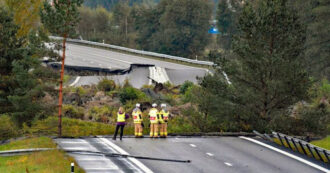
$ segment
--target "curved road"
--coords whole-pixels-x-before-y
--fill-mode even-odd
[[[299,154],[297,156],[310,162],[314,162],[323,169],[323,171],[277,152],[256,144],[247,140],[235,137],[176,138],[158,139],[143,138],[145,139],[125,138],[121,142],[120,140],[114,141],[109,138],[97,137],[99,138],[69,139],[56,139],[56,141],[64,150],[78,150],[97,151],[111,153],[118,153],[161,158],[174,159],[191,160],[191,163],[181,163],[160,161],[148,160],[141,160],[114,157],[94,156],[89,156],[78,154],[73,155],[76,159],[79,165],[87,171],[92,173],[101,172],[135,172],[180,173],[184,172],[195,173],[205,172],[206,173],[316,173],[329,171],[329,164],[324,164],[305,157]]]

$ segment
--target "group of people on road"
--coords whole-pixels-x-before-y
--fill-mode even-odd
[[[150,137],[153,138],[159,138],[157,137],[166,138],[167,136],[167,125],[170,113],[167,109],[167,108],[166,104],[161,104],[161,108],[159,111],[157,108],[157,104],[153,102],[152,107],[149,111],[150,129]],[[138,138],[142,138],[143,136],[143,130],[144,126],[143,121],[143,117],[141,109],[140,110],[141,106],[138,102],[132,112],[133,123],[134,121],[135,137]],[[126,124],[126,120],[129,119],[129,115],[125,112],[123,107],[120,107],[117,114],[117,120],[116,129],[113,138],[115,141],[119,130],[120,128],[120,140],[122,140],[123,133],[124,129],[124,127]],[[159,129],[159,134],[158,132]]]

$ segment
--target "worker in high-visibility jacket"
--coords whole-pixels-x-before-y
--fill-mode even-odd
[[[135,137],[137,138],[142,137],[143,128],[142,127],[142,121],[143,121],[142,117],[142,113],[140,109],[140,105],[141,104],[137,103],[135,108],[132,113],[135,129]]]
[[[169,117],[169,113],[170,114],[169,112],[166,108],[166,104],[161,104],[161,111],[159,113],[160,130],[160,137],[166,138],[167,136],[167,125]]]
[[[158,104],[154,103],[153,102],[152,107],[149,111],[150,123],[150,137],[158,137],[158,118],[159,114],[157,108],[156,109],[157,105]]]
[[[123,107],[120,107],[117,114],[117,120],[116,127],[114,135],[112,139],[115,140],[116,140],[116,138],[120,127],[120,140],[122,140],[124,129],[124,128],[126,124],[126,119],[130,118],[129,117],[128,114],[126,114]]]

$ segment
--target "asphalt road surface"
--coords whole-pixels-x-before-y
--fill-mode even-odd
[[[186,138],[180,138],[154,139],[146,138],[142,139],[128,138],[124,138],[122,141],[118,140],[114,141],[110,138],[97,137],[99,138],[69,139],[55,139],[60,147],[66,150],[80,150],[127,154],[139,156],[152,157],[168,159],[191,160],[191,163],[183,163],[137,159],[131,158],[107,157],[100,155],[88,155],[81,153],[72,155],[77,161],[79,165],[89,173],[110,172],[131,172],[180,173],[198,173],[202,172],[209,173],[312,173],[325,172],[302,162],[244,139],[233,137]],[[297,156],[315,163],[314,159],[306,158],[299,154]],[[316,161],[323,166],[323,170],[328,170],[329,166]]]
[[[208,69],[194,67],[175,63],[158,60],[156,59],[146,58],[139,56],[117,52],[109,50],[73,44],[67,44],[67,52],[66,65],[74,66],[93,67],[100,68],[104,68],[112,70],[122,69],[126,69],[130,68],[132,64],[155,65],[153,66],[164,68],[166,72],[170,82],[174,84],[182,84],[184,81],[189,80],[196,83],[197,82],[196,77],[202,77],[208,73]],[[150,82],[148,78],[149,74],[149,70],[148,67],[141,67],[141,70],[133,70],[130,74],[122,75],[115,75],[110,77],[121,83],[126,79],[130,80],[132,84],[135,81],[141,81],[134,87],[140,87],[145,84],[149,84]],[[101,79],[97,76],[83,76],[78,79],[74,84],[75,86],[95,84]]]

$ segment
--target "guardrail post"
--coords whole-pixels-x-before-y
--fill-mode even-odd
[[[316,158],[313,153],[309,145],[310,144],[306,144],[306,146],[311,154],[313,158],[314,156],[315,160]]]
[[[281,138],[279,133],[276,133],[283,147],[284,146],[285,148],[285,146]]]
[[[291,138],[291,140],[297,152],[298,151],[299,153],[299,150],[294,140],[294,138]]]
[[[298,141],[298,142],[301,147],[304,154],[308,156],[307,153],[304,148],[303,143],[302,145],[301,141]]]
[[[290,144],[288,139],[285,135],[284,138],[286,142],[287,143],[289,148],[292,150],[293,150],[293,149]]]
[[[74,163],[72,161],[71,166],[71,173],[74,173]]]
[[[329,158],[326,150],[323,150],[323,152],[328,161],[328,163],[330,163],[330,159]]]
[[[315,147],[313,147],[319,158],[319,160],[323,161],[322,160],[325,162],[325,161],[321,156],[317,148]]]

